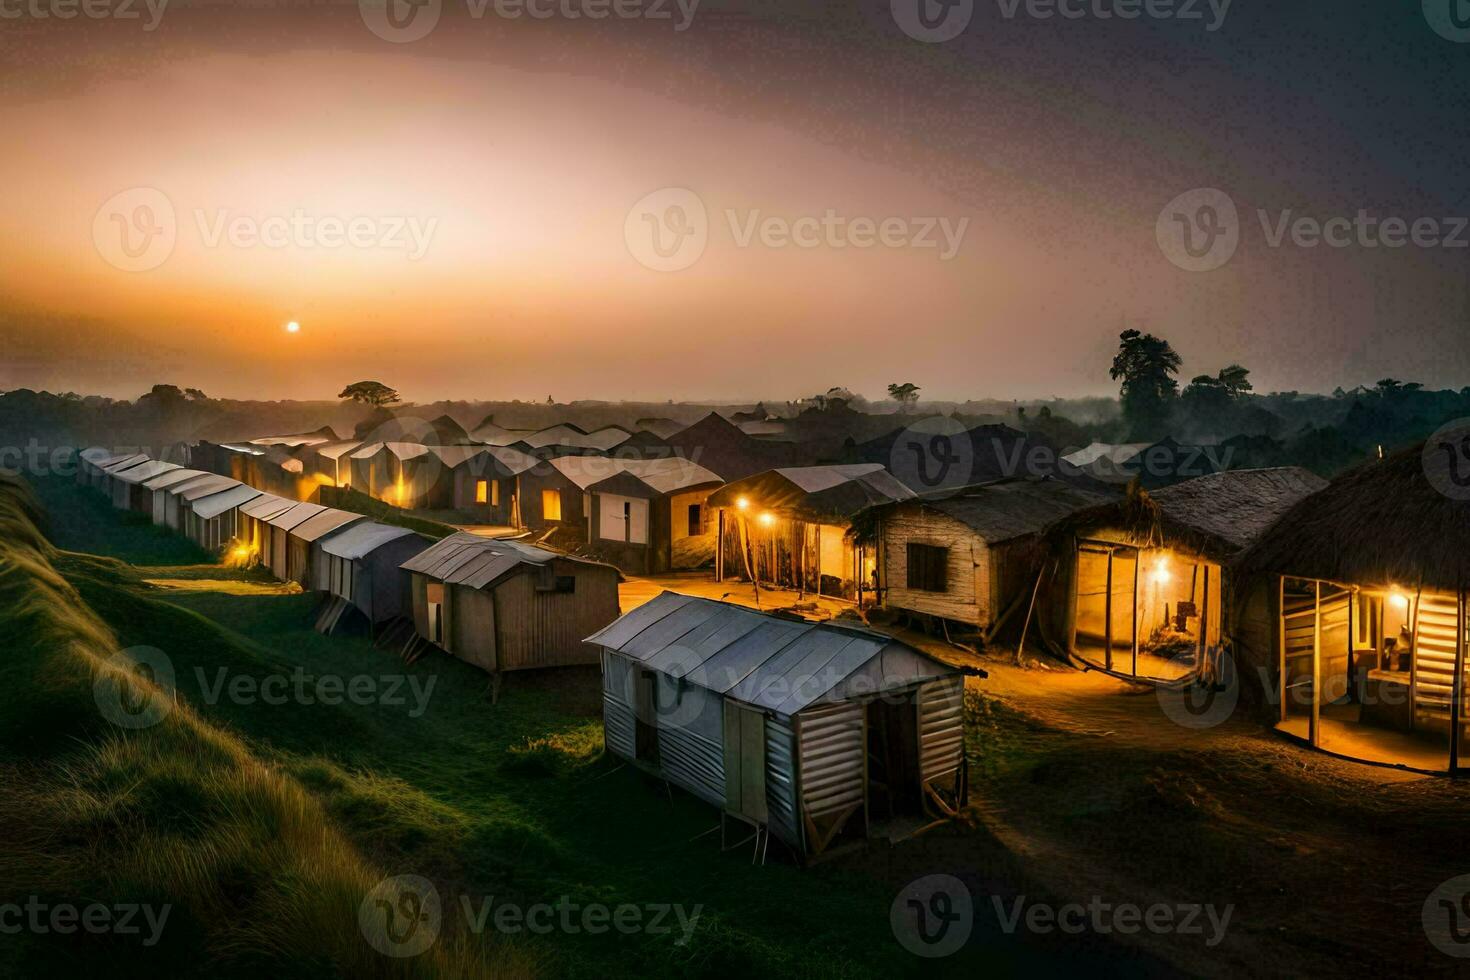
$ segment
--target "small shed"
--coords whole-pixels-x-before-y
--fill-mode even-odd
[[[155,460],[149,460],[112,475],[112,499],[114,506],[120,509],[143,511],[146,497],[145,482],[168,472],[182,468],[177,464]]]
[[[146,454],[136,453],[131,453],[113,457],[100,465],[94,485],[111,496],[114,476],[136,466],[149,462],[150,458]]]
[[[292,565],[290,553],[290,532],[317,515],[326,512],[329,508],[313,503],[297,503],[291,507],[263,521],[264,546],[261,554],[262,560],[276,578],[284,582],[292,580]]]
[[[545,667],[597,664],[599,653],[582,639],[614,620],[619,612],[618,586],[621,576],[615,567],[560,554],[519,542],[459,532],[436,543],[402,565],[411,576],[412,614],[416,631],[422,639],[491,673]]]
[[[362,520],[321,538],[307,587],[330,595],[360,612],[372,627],[409,614],[410,608],[409,573],[400,566],[429,547],[431,540],[405,528]],[[339,614],[323,620],[335,627]]]
[[[329,536],[366,518],[362,515],[333,508],[326,508],[287,531],[287,546],[286,579],[308,587],[313,568],[319,564],[321,542]]]
[[[115,455],[111,450],[98,446],[92,446],[80,451],[77,455],[76,482],[80,485],[90,485],[103,462],[113,459]]]
[[[228,490],[241,486],[240,482],[224,476],[212,474],[209,477],[177,484],[166,491],[166,522],[169,529],[187,534],[186,520],[191,502]]]
[[[612,461],[619,471],[583,487],[589,503],[587,536],[590,547],[620,567],[641,574],[658,574],[676,567],[675,555],[705,555],[712,560],[714,552],[714,525],[707,504],[710,494],[724,482],[717,474],[684,458],[671,457],[660,459],[625,459]],[[702,549],[690,546],[699,541],[708,541]],[[556,461],[569,464],[576,461],[570,458]]]
[[[247,553],[249,560],[269,565],[271,529],[267,521],[297,506],[296,501],[266,492],[240,507],[237,537]]]
[[[185,508],[183,523],[184,533],[207,550],[220,551],[235,540],[238,532],[240,507],[261,496],[262,492],[243,484],[236,484],[228,488],[188,502]]]
[[[519,504],[521,474],[531,471],[539,465],[550,466],[538,458],[510,446],[485,446],[465,455],[461,462],[451,467],[454,509],[473,514],[476,520],[486,524],[516,527],[522,526]]]
[[[167,471],[142,483],[142,490],[134,499],[139,505],[140,512],[146,514],[156,526],[166,526],[166,504],[169,488],[204,477],[214,475],[198,469],[182,468]]]
[[[1003,625],[1033,593],[1046,556],[1040,532],[1055,522],[1080,510],[1104,504],[1110,497],[1051,478],[1002,480],[874,507],[859,517],[858,539],[878,547],[878,598],[883,606],[959,625],[988,636]]]
[[[602,652],[605,741],[608,752],[636,763],[742,821],[786,844],[801,861],[822,854],[844,837],[899,836],[956,813],[967,794],[964,750],[963,672],[889,636],[858,627],[806,621],[666,591],[589,638]]]
[[[732,575],[801,591],[861,601],[863,591],[873,588],[876,558],[872,549],[854,542],[848,533],[854,517],[871,506],[916,498],[916,494],[877,463],[778,468],[730,483],[716,490],[707,501],[717,516],[716,580]]]

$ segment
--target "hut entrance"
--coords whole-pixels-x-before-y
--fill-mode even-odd
[[[886,693],[867,704],[867,738],[869,811],[874,820],[923,816],[923,808],[919,749],[918,713],[914,693],[901,696]]]
[[[1166,548],[1143,548],[1100,540],[1078,542],[1073,649],[1082,660],[1112,672],[1152,680],[1173,681],[1194,675],[1220,643],[1220,566],[1196,560]]]
[[[1456,766],[1467,748],[1465,662],[1466,632],[1464,600],[1455,594],[1403,589],[1362,587],[1309,579],[1282,578],[1280,588],[1280,658],[1277,693],[1281,703],[1278,728],[1324,750],[1363,760],[1440,772]],[[1458,730],[1461,744],[1452,745],[1451,732]]]
[[[657,722],[658,707],[657,690],[657,673],[646,668],[636,667],[634,678],[635,757],[639,761],[657,765],[659,761],[659,752]]]

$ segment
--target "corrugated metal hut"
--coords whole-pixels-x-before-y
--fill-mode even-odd
[[[210,474],[205,477],[173,484],[165,489],[165,525],[171,529],[182,533],[184,529],[183,520],[188,502],[239,486],[239,482],[227,477],[216,474]]]
[[[485,524],[518,527],[522,525],[519,504],[521,475],[540,465],[550,466],[536,457],[509,446],[487,446],[467,455],[463,462],[452,467],[453,509],[472,513],[476,519]]]
[[[803,591],[858,600],[873,586],[876,557],[870,548],[856,544],[847,533],[855,516],[871,506],[916,498],[914,492],[876,463],[780,468],[724,485],[711,495],[708,502],[717,515],[716,580],[738,577]]]
[[[237,537],[240,507],[261,496],[262,491],[237,483],[225,489],[186,502],[182,524],[184,533],[207,550],[218,551],[229,545]]]
[[[410,573],[399,567],[431,545],[431,540],[405,528],[362,520],[323,537],[314,551],[313,571],[306,587],[331,595],[334,605],[349,606],[359,612],[372,627],[406,615],[410,612]],[[344,610],[329,610],[320,620],[326,633],[336,626]]]
[[[672,569],[675,547],[696,539],[709,539],[705,551],[712,558],[714,550],[714,524],[707,504],[710,494],[723,483],[719,475],[693,462],[680,458],[615,460],[618,472],[584,487],[589,503],[588,542],[597,553],[627,570],[644,574],[657,574]],[[569,458],[556,462],[570,465],[576,461]]]
[[[555,553],[514,541],[457,533],[436,543],[401,566],[411,575],[412,614],[417,635],[457,657],[493,673],[523,669],[598,663],[598,651],[582,639],[615,619],[619,611],[618,585],[621,576],[615,567]]]
[[[262,560],[276,578],[282,581],[292,580],[291,571],[289,536],[291,531],[310,519],[329,509],[321,505],[303,502],[262,521],[263,543],[261,554]]]
[[[79,485],[89,485],[103,462],[113,459],[115,455],[111,450],[98,446],[93,446],[80,451],[77,456],[76,481]]]
[[[602,649],[605,737],[608,752],[635,762],[746,823],[788,845],[801,861],[821,854],[841,839],[899,835],[955,813],[966,799],[962,672],[890,637],[863,628],[805,622],[706,599],[665,592],[588,639]]]
[[[286,580],[295,581],[304,586],[309,586],[312,569],[319,564],[320,545],[323,539],[366,518],[362,515],[332,508],[327,508],[311,516],[287,532]]]
[[[143,511],[146,497],[144,485],[147,481],[165,473],[183,468],[176,464],[157,460],[149,460],[111,475],[112,499],[114,506],[120,509]]]
[[[139,505],[140,512],[147,515],[156,526],[166,526],[166,502],[168,498],[168,489],[173,486],[193,481],[203,477],[214,475],[198,469],[182,468],[165,472],[142,483],[143,490],[134,498]]]
[[[92,484],[110,497],[112,493],[112,480],[115,475],[138,465],[149,462],[150,458],[146,454],[136,453],[131,453],[114,457],[100,464]]]
[[[271,530],[268,521],[296,507],[296,501],[266,492],[240,507],[237,537],[251,559],[270,565]]]

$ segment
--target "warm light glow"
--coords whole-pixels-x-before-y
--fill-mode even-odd
[[[1171,581],[1172,575],[1167,557],[1161,557],[1153,568],[1152,574],[1156,583],[1160,585],[1166,585]]]
[[[736,502],[737,508],[744,510],[748,508],[749,504],[749,500],[745,497],[741,495]]]
[[[771,527],[775,522],[775,516],[768,512],[761,514],[759,519],[762,526]]]
[[[1403,610],[1407,610],[1409,603],[1409,597],[1400,591],[1395,591],[1390,594],[1390,602],[1396,609]]]
[[[294,334],[300,332],[300,324],[296,321],[291,321],[286,324],[286,332]]]
[[[233,547],[229,552],[229,558],[234,562],[240,564],[246,563],[251,557],[253,553],[251,548],[244,544]]]

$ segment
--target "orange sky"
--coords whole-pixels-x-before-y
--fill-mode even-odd
[[[756,54],[738,43],[742,21],[714,17],[679,36],[663,28],[445,23],[428,41],[393,46],[369,35],[351,5],[314,12],[293,31],[283,11],[224,16],[179,6],[150,34],[112,24],[36,25],[0,36],[0,50],[13,55],[0,120],[6,234],[0,240],[0,383],[131,396],[163,380],[231,397],[326,397],[358,377],[382,378],[412,398],[791,398],[839,384],[878,397],[890,380],[915,380],[933,397],[1029,397],[1105,393],[1108,352],[1124,316],[1173,338],[1191,375],[1241,359],[1276,388],[1345,385],[1392,373],[1447,383],[1467,365],[1426,351],[1464,323],[1465,289],[1437,256],[1277,253],[1247,246],[1226,268],[1200,277],[1171,267],[1153,242],[1158,208],[1176,193],[1220,175],[1240,198],[1299,203],[1257,170],[1200,166],[1201,137],[1136,118],[1102,98],[1059,101],[1056,90],[1008,75],[989,78],[876,35],[836,51],[805,27],[763,22]],[[741,246],[726,211],[788,219],[823,215],[968,224],[952,260],[936,249]],[[669,273],[644,268],[624,240],[629,209],[643,196],[666,186],[693,189],[709,212],[709,247],[691,268]],[[139,187],[163,194],[173,209],[174,248],[155,269],[116,269],[94,231],[104,201]],[[213,237],[223,221],[281,223],[295,215],[314,222],[366,220],[365,244],[330,247],[295,234],[281,247]],[[912,83],[877,88],[865,64],[912,67]],[[64,83],[43,84],[35,66],[68,66]],[[791,30],[789,56],[767,41]],[[1118,161],[1120,142],[1150,152]],[[116,213],[134,216],[136,189]],[[1403,344],[1402,321],[1421,333]]]

